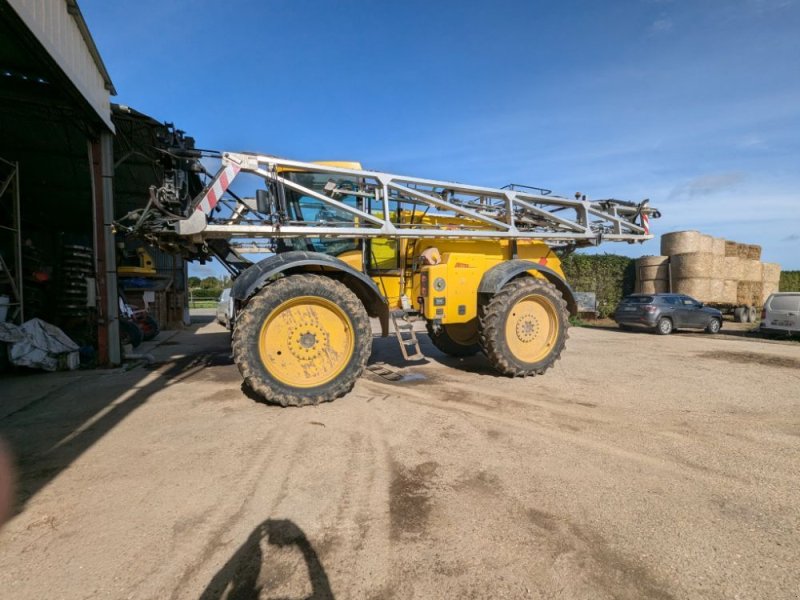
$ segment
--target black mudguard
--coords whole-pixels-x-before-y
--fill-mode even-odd
[[[567,282],[556,272],[548,267],[531,261],[520,259],[513,259],[499,264],[492,268],[483,275],[478,290],[479,294],[493,295],[500,291],[507,282],[523,273],[533,270],[540,272],[544,278],[559,290],[567,303],[568,310],[572,316],[577,314],[578,308],[573,291]]]
[[[356,294],[364,305],[369,316],[379,318],[384,336],[388,335],[389,310],[387,302],[372,279],[339,259],[322,253],[306,251],[291,251],[273,255],[254,264],[243,271],[234,281],[231,291],[232,298],[240,305],[244,304],[261,289],[277,276],[300,272],[310,272],[321,271],[341,281]]]

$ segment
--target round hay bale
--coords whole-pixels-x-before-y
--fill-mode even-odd
[[[724,297],[724,279],[720,278],[712,278],[709,283],[709,293],[708,297],[704,299],[704,301],[714,303],[721,303],[725,302]]]
[[[762,281],[766,283],[779,283],[780,279],[781,268],[780,264],[776,263],[762,263]]]
[[[637,278],[642,281],[647,280],[663,280],[665,281],[669,279],[669,267],[668,263],[663,265],[655,266],[642,266],[637,268]]]
[[[742,259],[747,259],[748,257],[749,250],[748,249],[748,245],[744,244],[737,243],[737,256]]]
[[[738,257],[738,244],[733,241],[725,240],[725,257]]]
[[[709,252],[699,252],[679,255],[671,257],[672,277],[677,278],[723,278],[724,273],[724,263],[725,257],[715,255]]]
[[[635,260],[637,267],[656,266],[664,265],[669,263],[669,256],[643,256]]]
[[[721,302],[727,304],[736,304],[737,302],[738,279],[725,279],[723,282],[723,298]]]
[[[742,271],[741,279],[744,281],[761,283],[762,279],[762,263],[755,260],[740,260]]]
[[[714,239],[711,235],[701,234],[700,241],[700,246],[698,252],[713,253],[713,241]]]
[[[711,252],[716,255],[721,256],[726,256],[726,240],[722,238],[718,238],[714,237],[712,240],[712,248]]]
[[[762,285],[762,292],[761,305],[763,306],[770,295],[779,291],[779,282],[764,282]]]
[[[649,294],[666,293],[669,291],[669,282],[665,280],[645,280],[639,282],[638,289],[639,293]]]
[[[661,238],[661,254],[667,256],[699,252],[711,252],[712,238],[697,231],[682,231],[664,234]]]
[[[761,247],[758,245],[747,245],[747,258],[751,260],[761,260]]]
[[[709,298],[711,279],[705,278],[678,278],[673,280],[673,292],[689,295],[698,300],[705,301]]]
[[[763,285],[761,282],[745,281],[739,281],[737,287],[737,299],[736,304],[743,305],[749,305],[760,306],[762,302],[763,290]]]
[[[669,277],[669,257],[663,256],[645,256],[636,260],[636,277],[638,281],[646,281],[659,280],[666,281]]]
[[[723,278],[729,280],[737,280],[742,279],[742,261],[736,256],[725,256],[723,259]]]

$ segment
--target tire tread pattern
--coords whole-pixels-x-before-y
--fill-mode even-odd
[[[509,282],[487,302],[479,307],[479,343],[490,362],[501,374],[514,377],[520,377],[541,375],[561,358],[561,354],[569,337],[567,303],[557,288],[548,282],[529,276],[522,276]],[[544,364],[532,369],[521,368],[509,359],[508,352],[501,338],[505,328],[505,316],[510,309],[515,297],[523,291],[531,293],[538,292],[556,302],[556,310],[560,313],[559,325],[564,333],[557,342],[557,347],[546,358]]]
[[[279,404],[284,407],[315,405],[333,400],[349,392],[362,373],[370,356],[372,342],[371,325],[365,308],[356,295],[342,283],[328,276],[309,274],[296,274],[281,278],[260,290],[238,314],[232,337],[232,346],[234,359],[247,385],[267,402]],[[340,375],[325,385],[314,388],[312,392],[271,382],[261,374],[267,372],[262,364],[258,349],[258,340],[263,322],[267,318],[270,304],[276,301],[282,302],[301,295],[319,295],[327,298],[334,297],[337,304],[351,318],[355,340],[354,352],[356,356]]]

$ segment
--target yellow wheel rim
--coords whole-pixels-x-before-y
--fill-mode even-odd
[[[315,296],[302,296],[287,301],[276,307],[262,325],[258,339],[260,359],[270,374],[283,384],[298,388],[309,388],[323,385],[333,380],[344,370],[353,354],[355,346],[355,334],[351,321],[338,305],[327,299]]]
[[[558,316],[554,304],[544,296],[532,295],[520,299],[512,308],[506,321],[505,336],[510,351],[519,360],[525,363],[536,363],[545,358],[551,351],[556,342],[559,332]]]

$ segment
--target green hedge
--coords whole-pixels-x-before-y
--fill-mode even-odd
[[[779,290],[783,292],[800,292],[800,271],[783,271],[781,274]]]
[[[623,296],[633,293],[635,288],[635,272],[634,259],[624,256],[609,254],[596,255],[576,254],[570,254],[562,259],[562,267],[568,282],[574,291],[595,292],[598,302],[598,308],[601,317],[607,317],[613,312]]]

